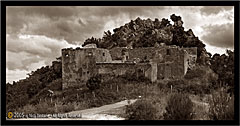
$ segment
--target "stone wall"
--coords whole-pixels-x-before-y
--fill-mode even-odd
[[[109,50],[100,48],[82,48],[72,49],[70,48],[66,49],[62,49],[62,69],[63,89],[70,87],[80,86],[85,85],[86,81],[91,77],[97,74],[108,74],[112,76],[126,75],[134,73],[138,73],[138,70],[143,72],[144,76],[148,78],[153,82],[163,79],[169,79],[180,78],[186,74],[187,70],[193,66],[196,62],[197,52],[197,48],[180,48],[176,46],[171,46],[161,45],[157,47],[139,48],[132,49],[124,48],[114,48]]]
[[[116,47],[109,50],[109,51],[112,58],[112,60],[122,60],[122,50],[126,48]]]
[[[151,58],[152,60],[155,54],[155,50],[157,50],[153,47],[148,47],[150,48],[140,48],[130,49],[126,50],[129,52],[129,60],[132,61],[139,59],[141,59],[139,60],[143,62],[145,61],[149,61]]]
[[[133,61],[138,62],[147,62],[156,63],[157,74],[157,79],[177,78],[184,76],[189,66],[188,60],[189,62],[191,58],[195,56],[196,52],[196,48],[180,48],[174,45],[170,46],[168,46],[162,45],[158,47],[138,48],[133,49],[119,48],[114,48],[110,50],[111,56],[115,58],[118,56],[124,54],[121,52],[129,52],[127,53],[128,59],[128,61],[133,62]],[[189,54],[185,53],[189,51]]]
[[[63,85],[63,89],[65,88],[79,86],[84,85],[89,78],[93,76],[97,73],[95,68],[96,62],[112,62],[111,57],[108,50],[104,49],[94,48],[80,48],[74,49],[68,48],[70,49],[63,49],[62,52],[62,71]]]
[[[135,74],[139,74],[140,77],[140,75],[139,71],[141,71],[143,75],[151,80],[155,78],[152,78],[152,73],[153,75],[151,64],[143,63],[137,63],[139,64],[131,63],[96,63],[97,74],[98,73],[104,75],[114,76],[118,77],[117,76],[125,75],[129,76]]]

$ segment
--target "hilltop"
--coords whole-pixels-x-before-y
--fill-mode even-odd
[[[183,22],[181,17],[174,14],[170,15],[170,19],[175,23],[172,25],[169,20],[164,18],[160,21],[157,17],[154,21],[148,18],[149,19],[142,19],[138,17],[138,18],[127,23],[123,26],[121,26],[118,28],[113,29],[114,34],[109,31],[105,32],[103,37],[98,39],[93,37],[85,40],[83,46],[93,43],[97,45],[98,48],[106,48],[108,49],[116,47],[126,47],[130,48],[147,47],[152,47],[157,43],[164,43],[167,45],[176,45],[182,47],[197,47],[198,64],[199,63],[204,59],[202,57],[200,58],[201,55],[208,58],[210,53],[208,53],[205,48],[205,45],[198,37],[194,35],[193,31],[190,29],[186,31],[185,30],[183,26]]]
[[[167,45],[176,45],[182,47],[197,47],[197,63],[196,68],[188,72],[182,80],[172,80],[167,82],[155,83],[151,85],[148,80],[133,80],[129,77],[121,77],[101,83],[100,88],[93,91],[86,86],[76,89],[69,89],[62,92],[62,61],[60,56],[51,66],[43,67],[29,73],[29,77],[20,81],[14,82],[13,85],[9,84],[6,85],[6,100],[7,105],[6,112],[11,111],[22,111],[28,113],[34,112],[45,113],[47,112],[52,113],[60,112],[61,113],[95,107],[117,102],[126,99],[136,98],[140,95],[144,97],[156,106],[164,107],[167,103],[163,99],[167,99],[170,92],[179,92],[191,95],[210,94],[220,87],[230,87],[229,93],[233,93],[234,89],[234,52],[227,50],[226,54],[221,55],[217,54],[213,55],[205,50],[205,44],[195,35],[191,29],[185,31],[181,17],[174,14],[169,17],[175,23],[172,25],[169,20],[163,18],[160,22],[159,18],[154,20],[137,18],[124,25],[114,29],[114,34],[109,31],[105,32],[103,37],[98,39],[93,37],[85,40],[83,46],[94,43],[100,48],[110,49],[116,47],[138,48],[141,47],[152,47],[157,44],[164,43]],[[173,91],[171,85],[176,84]],[[162,99],[158,96],[164,96],[164,98]],[[161,101],[164,105],[157,103]],[[54,93],[50,94],[52,90]],[[160,111],[163,112],[164,109]]]

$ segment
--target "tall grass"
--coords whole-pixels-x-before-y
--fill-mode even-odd
[[[234,118],[234,97],[235,96],[231,97],[227,93],[226,89],[223,88],[216,91],[212,94],[212,98],[210,100],[209,117],[214,120],[233,120]]]
[[[194,117],[195,120],[204,119],[226,119],[233,118],[234,109],[233,106],[233,99],[226,102],[226,98],[219,98],[225,95],[216,95],[212,101],[211,106],[208,112],[199,110],[205,107],[194,104],[194,106],[189,98],[188,99],[189,94],[195,94],[195,96],[200,98],[200,94],[207,94],[201,89],[206,89],[201,87],[196,89],[197,85],[187,85],[181,81],[173,81],[169,83],[164,81],[160,83],[150,83],[146,81],[141,82],[133,81],[128,81],[123,78],[115,78],[101,83],[101,88],[94,90],[95,96],[87,87],[75,88],[68,89],[61,92],[56,93],[52,98],[52,103],[49,98],[45,98],[46,100],[39,102],[35,102],[38,104],[29,104],[20,109],[22,111],[28,113],[65,113],[70,111],[81,110],[113,103],[128,99],[138,99],[140,95],[143,102],[135,104],[131,111],[139,114],[149,113],[147,111],[143,113],[137,111],[138,106],[143,107],[139,111],[146,109],[145,106],[141,106],[141,104],[151,104],[146,106],[152,108],[155,116],[154,119],[163,120],[161,119],[174,120],[189,120],[193,118],[193,112],[197,113],[199,115]],[[216,105],[221,103],[229,103],[223,107],[219,107]],[[139,119],[150,119],[140,116]],[[173,85],[173,91],[169,86],[170,84]],[[221,114],[220,108],[224,110],[224,113]],[[128,119],[132,119],[134,118],[128,115]],[[189,90],[195,91],[195,93],[190,92]],[[180,93],[184,93],[184,95],[175,93]],[[122,116],[125,117],[130,113]],[[198,94],[198,90],[202,92]],[[205,98],[205,95],[201,96]],[[210,117],[206,117],[207,114]]]
[[[185,94],[175,93],[171,95],[167,103],[166,112],[164,114],[164,119],[167,120],[191,120],[193,117],[193,104],[191,100],[188,95]]]

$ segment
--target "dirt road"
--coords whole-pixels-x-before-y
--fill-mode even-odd
[[[16,119],[19,120],[124,120],[124,118],[117,117],[116,115],[112,115],[104,114],[102,113],[109,111],[123,107],[126,105],[134,103],[134,102],[138,100],[135,99],[133,100],[126,100],[112,104],[106,105],[99,107],[93,108],[82,110],[74,111],[67,113],[65,113],[65,115],[69,115],[71,116],[75,115],[79,115],[82,117],[80,118],[55,118],[51,117],[47,118],[26,118]]]
[[[82,118],[80,119],[87,120],[124,120],[124,118],[117,117],[116,115],[112,115],[102,114],[101,113],[108,111],[110,111],[118,108],[123,107],[126,105],[134,103],[137,100],[129,100],[129,103],[128,100],[125,100],[123,101],[108,105],[106,105],[99,107],[88,109],[77,111],[73,111],[66,114],[68,114],[72,115],[81,114],[82,116]]]

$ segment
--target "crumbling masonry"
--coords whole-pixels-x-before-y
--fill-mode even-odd
[[[138,48],[131,49],[129,48],[123,48],[119,47],[110,49],[96,48],[96,45],[90,44],[83,48],[79,48],[73,49],[72,48],[62,49],[62,68],[63,90],[69,87],[73,87],[85,85],[87,80],[91,77],[97,74],[115,76],[133,74],[142,75],[148,78],[153,82],[164,79],[174,79],[183,77],[186,73],[188,69],[190,69],[195,65],[197,57],[197,47],[185,48],[181,48],[173,45],[171,46],[167,46],[163,43],[154,47]]]

